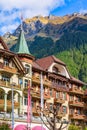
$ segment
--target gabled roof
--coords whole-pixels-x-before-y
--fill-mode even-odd
[[[0,35],[0,43],[3,47],[4,49],[9,50],[6,43],[4,42],[2,37]]]
[[[33,68],[38,70],[39,71],[43,71],[43,68],[41,67],[34,61],[32,65]]]
[[[46,70],[50,67],[48,66],[51,66],[52,62],[53,64],[54,62],[64,66],[66,66],[65,63],[58,59],[54,56],[52,56],[54,55],[50,56],[39,59],[36,60],[36,63],[40,66],[45,70]]]
[[[71,81],[77,83],[78,84],[85,85],[85,83],[80,80],[75,78],[75,77],[72,76],[70,79]]]
[[[27,43],[25,39],[23,30],[22,29],[19,35],[18,41],[14,49],[14,52],[20,54],[29,54],[30,56],[30,54]]]

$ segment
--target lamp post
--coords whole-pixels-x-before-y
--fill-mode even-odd
[[[30,88],[30,82],[28,80],[28,100],[27,113],[27,130],[31,130],[31,101]]]
[[[14,90],[13,86],[15,86],[15,83],[12,83],[12,130],[14,130]]]

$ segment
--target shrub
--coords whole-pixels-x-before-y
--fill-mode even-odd
[[[1,123],[0,126],[0,130],[11,130],[10,125],[5,123]]]
[[[70,125],[68,129],[69,130],[80,130],[80,128],[79,127],[74,125]]]

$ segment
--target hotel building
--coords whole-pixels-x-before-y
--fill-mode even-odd
[[[12,91],[13,89],[14,109],[14,122],[15,120],[14,126],[14,130],[16,130],[17,126],[22,124],[26,125],[27,123],[27,113],[28,93],[28,86],[30,86],[31,100],[31,114],[32,118],[31,127],[34,128],[41,125],[41,121],[36,110],[36,108],[41,102],[41,75],[42,73],[43,84],[44,94],[43,92],[44,102],[44,108],[47,104],[51,110],[53,106],[53,104],[56,104],[59,108],[57,117],[58,116],[59,117],[61,121],[69,121],[69,123],[72,123],[80,125],[87,124],[87,92],[84,92],[83,87],[85,84],[81,81],[71,76],[71,75],[67,69],[66,64],[54,56],[50,56],[35,60],[35,57],[30,54],[32,53],[29,52],[27,44],[24,35],[23,31],[21,31],[19,36],[18,41],[14,48],[14,52],[11,52],[8,48],[6,44],[0,36],[0,122],[5,122],[11,123],[12,119]],[[43,127],[47,130],[45,126]]]

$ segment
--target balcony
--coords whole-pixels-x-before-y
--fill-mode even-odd
[[[31,92],[31,96],[34,98],[40,99],[41,97],[40,89],[39,91],[32,90]],[[44,96],[44,100],[50,99],[50,95],[45,93],[44,92],[43,98]]]
[[[84,121],[87,122],[87,115],[84,116]]]
[[[84,102],[73,101],[69,101],[69,104],[70,106],[79,107],[83,108],[84,106]]]
[[[38,76],[33,76],[32,78],[32,82],[34,82],[40,84],[40,77]]]
[[[50,87],[51,86],[51,82],[48,80],[47,79],[43,80],[44,87],[45,86],[49,86]]]
[[[44,93],[44,100],[49,99],[50,99],[50,95],[46,93]]]
[[[12,88],[12,84],[9,83],[11,82],[0,80],[0,86],[10,88]],[[13,88],[15,89],[19,89],[17,90],[21,89],[21,86],[19,85],[14,85]]]
[[[73,113],[74,114],[69,114],[69,118],[71,119],[80,120],[84,120],[85,115],[83,114],[81,115]]]
[[[8,100],[7,101],[7,108],[11,109],[12,107],[12,102]],[[20,103],[18,102],[14,102],[14,109],[16,109],[20,107]]]
[[[59,103],[61,104],[66,103],[64,102],[66,101],[61,98],[55,98],[54,101],[54,103]]]
[[[7,109],[11,109],[12,107],[12,102],[9,100],[7,100]],[[3,108],[4,110],[4,99],[0,99],[0,108]],[[14,107],[15,109],[19,108],[19,102],[14,102]]]
[[[35,98],[40,99],[41,97],[40,89],[36,90],[38,91],[35,90],[36,88],[33,89],[32,88],[30,92],[32,97]],[[49,94],[44,92],[43,96],[44,98],[44,100],[50,99],[50,95]],[[25,88],[23,91],[24,94],[28,94],[28,88]]]
[[[36,107],[33,107],[32,110],[33,115],[35,116],[39,116],[39,115],[36,110]]]
[[[0,108],[4,108],[4,99],[0,99]]]
[[[84,91],[79,89],[75,87],[69,89],[69,93],[77,94],[82,95],[84,95]]]
[[[84,103],[84,109],[87,109],[87,103]]]
[[[6,66],[2,63],[0,63],[1,69],[0,70],[1,72],[5,72],[13,74],[17,73],[17,69],[9,66]]]
[[[32,90],[31,92],[31,96],[34,98],[40,99],[41,98],[40,91],[38,91]]]
[[[39,76],[33,76],[32,78],[32,82],[34,82],[40,84],[41,83],[40,78]],[[45,79],[43,81],[44,86],[50,87],[51,86],[51,82],[49,80]]]

